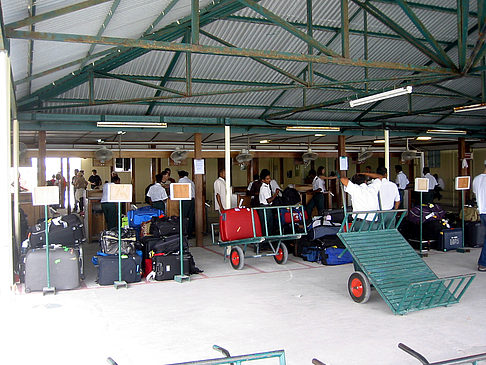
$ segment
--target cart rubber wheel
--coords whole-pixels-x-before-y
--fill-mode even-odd
[[[355,272],[349,277],[348,284],[348,291],[351,297],[355,302],[360,303],[365,303],[370,299],[371,290],[369,280],[362,272]]]
[[[243,268],[244,264],[244,254],[242,249],[238,246],[234,246],[231,250],[230,255],[230,262],[232,267],[236,270],[240,270]]]
[[[288,250],[286,246],[283,242],[280,242],[280,244],[275,256],[274,257],[275,260],[277,264],[281,264],[281,265],[286,263],[288,258]]]

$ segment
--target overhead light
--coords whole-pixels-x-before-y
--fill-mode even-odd
[[[167,128],[167,123],[155,122],[127,122],[107,121],[100,121],[102,122],[97,122],[97,127],[101,127],[122,128]]]
[[[118,135],[122,135],[126,134],[126,131],[118,131],[117,133]]]
[[[323,134],[317,133],[313,136],[318,137],[323,137],[327,135],[325,134]]]
[[[456,107],[453,109],[455,113],[462,112],[466,112],[470,111],[481,110],[486,109],[486,103],[482,103],[480,104],[476,104],[465,106],[460,107]]]
[[[427,130],[426,133],[433,134],[448,134],[463,135],[467,134],[467,131],[461,130],[457,130],[449,129],[451,130],[443,129],[430,129],[432,130]]]
[[[103,142],[104,144],[104,140],[100,139],[98,139],[97,142],[98,143],[102,144]]]
[[[338,127],[318,126],[287,126],[285,131],[292,131],[313,132],[319,132],[323,131],[332,132],[340,132],[340,128]]]
[[[374,140],[374,143],[378,144],[383,143],[385,143],[385,140],[383,139],[377,139],[379,140]]]
[[[432,137],[428,136],[419,136],[415,139],[418,141],[427,141],[432,139]]]
[[[412,93],[412,86],[408,86],[406,87],[398,88],[396,89],[377,94],[357,99],[349,101],[350,107],[353,107],[386,99],[403,95]]]
[[[272,141],[270,140],[260,140],[259,143],[264,144],[270,143]]]

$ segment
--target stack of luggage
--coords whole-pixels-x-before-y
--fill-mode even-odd
[[[344,217],[344,210],[328,210],[321,216],[314,217],[307,227],[308,235],[300,240],[297,252],[304,260],[312,262],[318,262],[327,265],[339,265],[353,262],[351,254],[347,251],[337,235]]]
[[[86,241],[83,222],[78,214],[70,214],[48,220],[49,263],[50,279],[50,286],[60,290],[73,289],[79,287],[84,274],[82,246]],[[25,292],[42,291],[47,285],[46,227],[44,219],[28,229],[28,238],[21,244],[20,279],[24,282]]]

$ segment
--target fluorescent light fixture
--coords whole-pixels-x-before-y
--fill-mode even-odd
[[[432,130],[427,130],[426,133],[431,134],[448,134],[463,135],[467,134],[467,131],[461,130],[457,130],[449,129],[451,130],[443,129],[430,129]]]
[[[315,137],[323,137],[327,135],[325,134],[317,133],[316,132]]]
[[[386,99],[403,95],[412,93],[412,86],[405,87],[399,88],[396,89],[377,94],[361,98],[354,100],[349,101],[350,107],[353,107]]]
[[[419,136],[415,139],[418,141],[427,141],[432,139],[432,137],[428,136]]]
[[[270,140],[260,140],[259,143],[264,144],[270,143],[272,141]]]
[[[127,122],[107,121],[100,121],[102,122],[97,122],[97,127],[101,127],[122,128],[167,128],[167,123],[155,122]]]
[[[318,126],[287,126],[285,131],[291,131],[312,132],[320,132],[324,131],[329,132],[340,132],[340,128],[338,127]]]
[[[453,109],[455,113],[473,111],[486,109],[486,103],[482,103],[480,104],[476,104],[465,106],[460,107],[456,107]]]
[[[383,143],[385,143],[385,140],[383,139],[377,139],[379,140],[374,140],[374,143],[378,144]]]

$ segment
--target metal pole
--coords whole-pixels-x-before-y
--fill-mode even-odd
[[[384,150],[385,156],[385,168],[387,169],[388,177],[389,179],[390,173],[390,149],[389,130],[387,129],[384,130],[385,148],[385,152]]]
[[[180,240],[180,248],[179,252],[180,258],[180,275],[182,276],[184,275],[183,258],[184,254],[183,247],[183,208],[182,200],[179,200],[179,209],[180,213],[179,220],[179,224],[180,234],[179,232]]]
[[[118,281],[121,282],[122,280],[122,271],[121,267],[122,263],[121,256],[121,202],[118,202],[118,250]]]
[[[225,180],[226,186],[226,190],[225,205],[227,209],[231,208],[231,154],[230,156],[231,148],[230,144],[231,132],[231,127],[225,124],[225,172],[226,176]]]
[[[16,244],[19,245],[21,240],[20,216],[19,201],[19,174],[18,170],[19,164],[19,123],[17,119],[14,119],[13,122],[13,162],[14,178],[13,185],[14,183],[13,202],[13,215],[15,231],[15,236]]]
[[[49,289],[51,288],[50,277],[50,266],[49,261],[50,263],[49,256],[49,240],[48,235],[49,237],[48,230],[48,205],[45,205],[45,225],[46,245],[46,264],[47,284],[47,288]]]
[[[464,190],[461,190],[462,204],[462,208],[461,206],[462,212],[462,248],[464,248],[464,243],[465,229],[464,212],[464,207],[465,201]]]
[[[419,238],[420,242],[420,254],[422,254],[422,220],[423,215],[422,214],[422,197],[423,193],[421,190],[420,195],[420,234]]]

